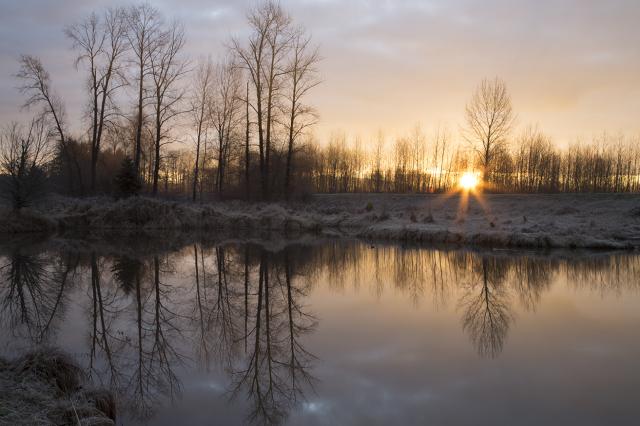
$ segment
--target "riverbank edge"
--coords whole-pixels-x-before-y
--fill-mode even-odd
[[[369,208],[370,204],[354,209],[334,207],[322,210],[322,202],[285,204],[281,203],[247,203],[238,201],[205,203],[178,202],[142,197],[121,200],[81,200],[69,199],[59,200],[49,208],[27,209],[17,212],[6,210],[0,212],[0,234],[9,235],[72,233],[78,234],[94,232],[109,233],[160,232],[198,232],[208,234],[224,233],[231,234],[276,234],[284,236],[309,235],[334,238],[343,237],[431,245],[474,246],[494,248],[597,249],[636,250],[640,248],[640,234],[634,237],[634,231],[627,234],[613,228],[609,235],[606,229],[592,235],[568,225],[554,225],[554,229],[545,229],[544,223],[537,226],[530,220],[526,227],[513,226],[509,211],[501,211],[502,222],[510,225],[496,226],[497,218],[488,216],[485,221],[476,219],[473,226],[465,226],[464,219],[450,217],[434,219],[435,210],[396,212],[388,212],[384,206],[380,209]],[[560,206],[564,223],[572,224],[573,210]],[[635,211],[630,211],[630,220],[635,221]]]

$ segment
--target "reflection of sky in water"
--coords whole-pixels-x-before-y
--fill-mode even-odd
[[[170,254],[140,256],[140,269],[122,269],[127,263],[113,256],[78,255],[50,328],[41,340],[58,345],[75,356],[86,369],[91,364],[90,347],[95,343],[99,354],[104,351],[105,334],[119,378],[123,421],[136,420],[135,386],[138,337],[143,336],[143,355],[150,359],[141,370],[156,375],[145,390],[150,399],[145,406],[152,424],[240,424],[255,410],[258,423],[267,416],[300,425],[361,424],[631,424],[638,418],[637,388],[640,383],[640,343],[637,330],[640,323],[640,257],[630,254],[571,257],[555,255],[510,256],[488,252],[456,252],[351,244],[332,244],[265,252],[256,246],[188,247]],[[40,336],[14,320],[15,308],[7,297],[11,282],[4,268],[1,341],[4,353],[25,351]],[[66,263],[54,251],[41,257],[48,263],[42,276],[47,285],[39,312],[46,314],[56,293],[59,271]],[[93,280],[98,276],[108,333],[93,332]],[[96,356],[93,377],[108,386],[110,377],[104,354]],[[141,312],[138,316],[135,288],[121,283],[139,272]],[[2,265],[22,263],[14,250],[2,258]],[[166,366],[153,343],[167,345]],[[160,318],[164,340],[156,341],[155,318]],[[287,367],[293,352],[300,364],[298,369]],[[250,297],[244,299],[245,269]],[[266,272],[269,284],[268,304],[263,277]],[[262,311],[260,326],[255,321],[258,305]],[[145,331],[137,334],[139,318]],[[245,341],[245,305],[248,334]],[[196,275],[194,249],[199,261]]]

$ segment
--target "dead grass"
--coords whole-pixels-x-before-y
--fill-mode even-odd
[[[113,398],[107,391],[84,391],[82,387],[86,379],[82,371],[69,356],[55,349],[43,348],[13,360],[0,360],[0,402],[0,425],[114,425],[115,409]]]

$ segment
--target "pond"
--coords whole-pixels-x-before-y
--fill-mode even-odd
[[[149,241],[136,237],[120,242],[61,240],[5,244],[0,252],[0,344],[2,356],[15,356],[40,346],[53,346],[71,355],[96,385],[110,388],[118,397],[118,423],[166,425],[267,423],[300,425],[451,424],[636,424],[640,415],[640,256],[631,252],[549,252],[431,248],[348,241],[317,240],[277,241],[264,240],[172,241],[167,238]]]

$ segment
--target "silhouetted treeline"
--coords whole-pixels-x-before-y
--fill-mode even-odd
[[[438,147],[435,137],[416,145],[409,139],[401,138],[393,142],[381,162],[373,151],[363,149],[362,144],[348,142],[344,135],[333,136],[325,147],[310,141],[298,151],[297,168],[292,174],[296,194],[349,192],[440,193],[456,189],[461,173],[473,167],[473,163],[464,147]],[[488,189],[499,192],[640,192],[640,146],[632,139],[605,137],[588,144],[576,144],[566,148],[557,148],[544,136],[536,132],[523,134],[509,150],[501,153],[496,159]],[[208,198],[219,195],[241,198],[246,196],[246,173],[244,161],[237,156],[226,163],[225,180],[221,185],[216,159],[206,158],[201,163],[196,190],[197,196]],[[186,150],[172,150],[167,152],[160,173],[160,194],[190,196],[194,186],[193,152]],[[97,184],[107,192],[114,191],[113,178],[125,156],[124,151],[118,148],[103,152]],[[284,196],[286,153],[273,149],[270,162],[274,166],[270,177],[275,197]],[[66,171],[74,169],[65,163],[65,157],[59,153],[56,157],[52,176],[58,188],[67,190],[66,183],[72,181],[71,193],[79,193],[82,189],[78,180],[69,178]],[[249,185],[251,198],[260,198],[260,177],[257,154],[252,152],[250,156]],[[89,152],[74,140],[67,144],[80,159],[78,164],[88,165]],[[149,188],[153,172],[151,163],[143,153],[141,162],[143,178]],[[81,166],[81,175],[88,177],[89,169]]]
[[[0,171],[3,195],[17,209],[30,204],[48,182],[55,192],[77,196],[108,194],[127,196],[141,192],[202,199],[219,198],[271,199],[305,195],[317,192],[362,192],[439,193],[456,189],[460,175],[471,170],[482,176],[485,190],[508,192],[637,192],[640,188],[640,151],[638,139],[606,137],[561,149],[538,129],[528,128],[519,135],[514,134],[515,117],[506,83],[499,78],[482,80],[465,107],[465,123],[457,141],[443,128],[428,136],[417,125],[408,135],[387,140],[380,131],[372,140],[348,139],[343,133],[335,133],[326,141],[316,141],[311,131],[319,116],[307,98],[320,82],[317,68],[320,58],[310,36],[278,3],[268,0],[250,9],[247,14],[248,35],[243,39],[231,38],[223,55],[215,60],[187,58],[185,28],[177,21],[168,19],[147,3],[97,11],[64,29],[76,56],[75,64],[83,82],[87,105],[82,136],[71,135],[65,105],[43,63],[36,56],[22,55],[17,73],[24,104],[36,116],[27,127],[12,122],[0,135]]]
[[[605,136],[588,144],[575,144],[567,148],[559,148],[553,145],[548,138],[537,131],[527,130],[505,149],[498,153],[492,163],[492,172],[486,183],[486,189],[499,192],[638,192],[640,188],[640,147],[636,139],[614,138]],[[348,144],[342,136],[334,137],[326,147],[312,149],[309,155],[312,167],[306,177],[316,192],[356,192],[437,193],[456,189],[461,174],[469,170],[482,168],[462,145],[450,148],[438,140],[438,134],[431,140],[420,136],[418,145],[412,138],[400,138],[394,142],[381,162],[375,152],[365,151],[358,143]]]
[[[71,135],[63,96],[57,93],[50,75],[39,58],[27,54],[20,57],[18,74],[19,89],[25,98],[23,107],[33,112],[42,130],[39,135],[12,123],[2,135],[2,174],[10,176],[22,194],[10,196],[16,210],[31,202],[22,200],[32,192],[21,189],[34,181],[24,178],[34,170],[46,169],[47,176],[58,192],[79,196],[103,193],[130,195],[138,188],[155,196],[160,193],[189,194],[193,200],[210,193],[225,196],[267,199],[292,195],[299,188],[296,178],[304,164],[299,152],[309,129],[316,123],[316,111],[307,101],[310,92],[320,83],[316,67],[321,57],[309,34],[277,2],[266,0],[247,11],[247,37],[222,40],[229,48],[216,60],[187,58],[185,28],[179,21],[166,18],[158,9],[146,3],[98,10],[64,28],[76,56],[74,64],[83,81],[87,107],[82,122],[82,136]],[[116,176],[137,176],[139,185],[129,183],[127,192],[117,187]],[[52,156],[46,159],[35,149],[45,145]]]

